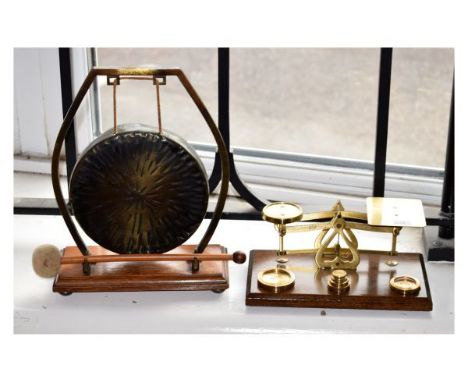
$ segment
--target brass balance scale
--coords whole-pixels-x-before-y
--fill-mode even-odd
[[[263,209],[262,216],[265,221],[273,223],[279,238],[279,246],[277,250],[251,250],[247,286],[246,305],[346,308],[412,310],[432,310],[432,302],[422,255],[418,253],[401,253],[397,251],[397,239],[403,227],[424,227],[426,223],[421,201],[408,199],[380,198],[367,198],[367,213],[346,211],[339,200],[330,211],[309,213],[304,213],[301,207],[295,203],[277,202],[269,204]],[[354,230],[391,234],[391,247],[388,251],[360,249]],[[318,231],[313,248],[295,249],[285,249],[284,241],[286,234]]]

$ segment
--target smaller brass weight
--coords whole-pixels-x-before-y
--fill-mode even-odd
[[[350,289],[350,282],[346,271],[342,270],[334,270],[331,275],[328,282],[328,289],[336,293],[341,293]]]
[[[400,294],[405,295],[415,295],[419,293],[420,289],[420,283],[418,279],[414,277],[406,275],[398,276],[393,277],[390,281],[390,288],[394,291]]]

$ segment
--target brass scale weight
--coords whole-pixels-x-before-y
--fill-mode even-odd
[[[233,261],[237,263],[244,263],[247,256],[242,252],[227,254],[224,247],[208,244],[220,220],[227,196],[229,177],[228,153],[221,134],[203,102],[181,69],[161,69],[146,67],[142,68],[92,68],[85,79],[65,117],[57,137],[52,158],[52,182],[59,210],[76,244],[72,252],[62,256],[57,248],[49,245],[39,247],[33,255],[33,268],[40,276],[49,277],[57,274],[54,291],[69,295],[71,291],[55,288],[63,268],[72,264],[82,264],[82,274],[92,277],[92,265],[100,263],[129,262],[188,262],[195,277],[191,278],[183,268],[180,274],[175,274],[176,290],[207,289],[206,285],[197,287],[197,275],[201,262]],[[219,194],[211,220],[198,245],[180,245],[193,234],[205,216],[208,204],[209,190],[206,172],[195,151],[179,136],[162,130],[159,94],[161,85],[166,85],[166,77],[177,77],[203,116],[216,142],[221,161],[222,178]],[[59,180],[59,164],[62,147],[74,117],[88,90],[98,76],[107,76],[107,84],[113,86],[114,126],[91,143],[80,156],[72,172],[69,187],[70,200],[67,205],[64,199]],[[137,124],[117,125],[116,89],[121,80],[151,80],[156,87],[158,130],[153,127]],[[87,248],[71,217],[72,211],[86,234],[101,246]],[[211,285],[217,285],[212,290],[218,292],[227,288],[227,266],[220,264],[217,269],[225,269],[224,284],[218,287],[217,278]],[[106,269],[112,279],[114,268],[110,264]],[[181,273],[187,282],[182,286]],[[219,277],[216,269],[212,277]],[[143,282],[141,290],[148,287]],[[157,286],[150,290],[162,290]],[[124,288],[127,280],[123,279]]]
[[[382,198],[367,198],[367,213],[346,211],[339,200],[330,211],[310,213],[304,214],[302,208],[298,205],[293,203],[279,202],[272,203],[265,206],[262,212],[262,218],[266,221],[273,223],[279,238],[279,247],[276,258],[277,266],[261,271],[257,276],[259,286],[277,292],[285,291],[293,287],[295,282],[295,275],[291,270],[287,269],[288,257],[300,254],[310,254],[315,256],[315,262],[318,269],[329,269],[333,270],[327,284],[330,291],[339,293],[348,290],[350,285],[346,270],[356,270],[360,262],[358,241],[352,230],[359,230],[384,233],[390,233],[392,237],[391,251],[372,251],[392,256],[397,256],[397,239],[402,227],[421,227],[425,225],[425,220],[421,202],[417,200]],[[315,240],[314,248],[290,250],[286,250],[284,246],[284,237],[289,233],[310,232],[320,231]],[[389,287],[403,295],[419,293],[420,283],[415,277],[406,275],[392,277]],[[396,266],[398,262],[396,258],[385,261],[388,266]],[[406,208],[406,220],[398,218],[399,212]],[[347,247],[340,246],[340,237],[344,241]],[[304,224],[289,225],[298,222],[308,222]],[[332,244],[336,237],[336,244]]]

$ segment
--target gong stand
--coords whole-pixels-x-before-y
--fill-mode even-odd
[[[228,272],[227,261],[232,260],[239,264],[245,262],[246,256],[241,251],[229,255],[223,246],[208,244],[220,220],[227,196],[229,179],[229,156],[222,136],[203,102],[181,69],[132,68],[93,68],[88,74],[66,114],[56,140],[52,158],[52,183],[59,210],[77,246],[66,247],[61,258],[59,270],[55,280],[53,290],[67,296],[73,292],[98,291],[172,290],[212,290],[220,293],[228,287]],[[108,85],[113,85],[114,103],[114,133],[117,128],[116,89],[122,80],[151,80],[156,87],[158,126],[161,133],[161,115],[159,97],[159,87],[166,84],[166,77],[177,77],[199,110],[207,124],[216,142],[221,164],[221,185],[216,205],[209,225],[198,245],[182,245],[166,253],[136,254],[119,254],[111,252],[100,246],[87,247],[79,234],[63,196],[59,179],[59,171],[60,154],[65,138],[78,109],[91,85],[97,76],[106,76]]]

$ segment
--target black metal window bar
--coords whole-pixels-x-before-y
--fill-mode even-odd
[[[240,178],[235,166],[234,156],[230,147],[229,86],[230,69],[229,64],[230,48],[218,48],[218,126],[228,149],[231,169],[231,177],[230,182],[239,195],[255,209],[251,213],[226,211],[222,216],[226,219],[259,219],[261,210],[266,203],[252,193]],[[373,188],[373,196],[384,196],[385,188],[387,146],[393,48],[381,48],[380,57],[378,100]],[[434,226],[439,226],[439,238],[444,239],[454,239],[455,210],[454,191],[454,84],[453,80],[448,133],[443,189],[440,216],[426,218],[427,225]],[[62,109],[64,116],[73,101],[71,70],[70,48],[59,48],[59,58],[62,93]],[[75,131],[73,123],[65,141],[66,168],[68,180],[77,159],[75,136]],[[446,247],[440,242],[436,242],[434,246],[429,249],[429,260],[454,260],[454,247]],[[14,214],[43,214],[52,215],[59,214],[58,208],[48,208],[14,207]],[[220,180],[220,158],[216,152],[213,170],[209,180],[210,191],[214,191]],[[206,217],[210,217],[209,211]]]

